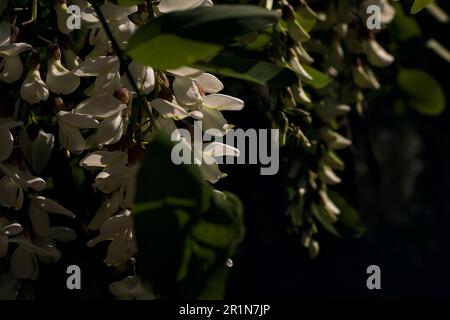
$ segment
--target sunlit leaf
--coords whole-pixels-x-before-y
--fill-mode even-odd
[[[417,13],[430,4],[434,2],[434,0],[415,0],[411,9],[411,14],[415,14]]]

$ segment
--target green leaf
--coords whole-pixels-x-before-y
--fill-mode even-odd
[[[249,33],[262,30],[278,20],[278,15],[271,11],[256,6],[244,5],[218,5],[211,7],[202,7],[190,10],[169,13],[153,19],[139,28],[137,32],[132,36],[128,44],[127,53],[138,62],[160,69],[171,69],[192,64],[199,60],[212,56],[226,46],[234,43],[237,38]]]
[[[202,297],[216,298],[223,295],[225,283],[223,276],[217,279],[217,273],[222,274],[226,261],[243,238],[243,227],[242,206],[239,200],[231,194],[214,192],[202,177],[200,170],[197,165],[174,165],[171,159],[171,152],[174,145],[166,133],[160,132],[150,146],[139,174],[135,208],[133,210],[136,241],[138,250],[137,259],[137,271],[144,284],[149,287],[161,298],[177,298],[192,299]]]
[[[171,153],[174,143],[170,141],[168,134],[161,132],[149,147],[145,160],[140,170],[138,180],[136,194],[136,206],[138,211],[144,211],[148,209],[156,209],[165,205],[169,205],[179,207],[189,207],[197,209],[199,211],[207,209],[209,205],[210,187],[204,183],[203,177],[197,166],[193,164],[189,165],[175,165],[171,158]],[[158,187],[150,188],[150,184],[156,184]]]
[[[411,9],[411,14],[415,14],[417,13],[427,6],[434,2],[434,0],[415,0]]]
[[[328,76],[325,74],[312,67],[307,65],[303,65],[304,68],[308,74],[310,74],[313,79],[311,80],[306,79],[302,79],[302,83],[303,82],[317,89],[320,89],[325,87],[329,84],[330,80]]]
[[[444,92],[440,84],[432,77],[427,73],[421,70],[415,69],[401,69],[397,77],[397,83],[399,87],[403,92],[409,105],[420,113],[431,116],[435,116],[441,114],[444,110],[446,105]]]
[[[298,82],[298,77],[295,72],[287,68],[278,66],[267,62],[249,59],[236,56],[229,54],[219,54],[206,61],[201,61],[195,64],[197,67],[209,72],[239,79],[262,84],[266,84],[275,88],[281,88],[290,86]]]
[[[398,3],[393,3],[394,9],[395,7],[396,15],[394,21],[393,21],[395,29],[395,35],[402,43],[409,39],[415,37],[422,35],[422,31],[418,23],[415,18],[410,16],[405,13],[402,6]]]

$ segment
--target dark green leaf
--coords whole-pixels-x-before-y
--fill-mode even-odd
[[[250,32],[259,31],[278,20],[278,15],[271,11],[256,6],[240,5],[218,5],[211,7],[202,7],[190,10],[169,13],[156,18],[139,28],[137,32],[131,37],[126,52],[133,58],[142,63],[161,69],[170,69],[194,63],[199,60],[212,56],[225,46],[231,44],[238,38]]]
[[[171,158],[171,152],[174,144],[166,133],[160,133],[149,147],[145,160],[140,170],[138,180],[136,195],[136,202],[137,210],[153,209],[154,206],[162,206],[165,204],[180,207],[194,207],[199,211],[204,210],[208,206],[209,188],[205,183],[200,171],[196,165],[175,165]],[[148,187],[154,185],[158,187]]]
[[[313,79],[311,80],[306,79],[302,79],[303,82],[317,89],[320,89],[325,87],[329,84],[330,80],[328,76],[325,74],[312,67],[307,65],[303,65],[304,68],[308,74],[310,74]]]
[[[434,2],[434,0],[415,0],[411,9],[411,14],[415,14],[417,13],[430,4]]]
[[[282,67],[266,62],[244,58],[228,54],[220,54],[207,61],[197,63],[196,66],[206,71],[213,73],[261,84],[266,84],[275,88],[281,88],[290,86],[298,82],[298,77],[295,72],[287,68]]]
[[[413,69],[401,69],[397,77],[397,82],[399,87],[403,92],[406,97],[408,104],[413,107],[417,111],[426,115],[433,116],[438,115],[444,111],[446,105],[444,92],[440,84],[432,77],[427,73],[421,70]]]

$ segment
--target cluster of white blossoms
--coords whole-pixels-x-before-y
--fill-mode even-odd
[[[60,0],[54,4],[59,31],[65,35],[67,41],[49,44],[46,71],[41,77],[39,55],[29,43],[16,43],[17,29],[13,18],[7,18],[0,23],[0,82],[13,83],[22,78],[24,67],[19,54],[29,51],[28,69],[24,80],[20,87],[20,97],[16,102],[14,114],[0,120],[0,258],[9,256],[11,271],[0,276],[1,296],[15,297],[18,279],[37,279],[39,263],[57,262],[61,255],[55,242],[73,241],[76,237],[75,232],[67,227],[50,225],[49,214],[60,214],[74,219],[74,214],[54,201],[43,196],[47,181],[37,176],[43,172],[58,143],[69,155],[80,156],[80,167],[96,174],[93,186],[103,200],[88,227],[93,232],[98,232],[98,236],[88,242],[88,246],[93,246],[102,241],[110,241],[104,262],[122,271],[133,265],[136,248],[133,232],[132,212],[135,183],[143,146],[151,142],[157,129],[165,128],[170,134],[182,120],[184,126],[189,126],[188,118],[203,121],[203,129],[216,129],[222,136],[232,127],[221,114],[223,110],[241,110],[244,105],[242,100],[218,93],[225,87],[215,76],[189,67],[160,71],[133,61],[124,66],[93,7],[87,1],[79,0],[68,1]],[[137,6],[120,6],[108,1],[99,7],[118,46],[123,49],[138,27],[133,21],[145,21],[149,11]],[[20,109],[41,103],[51,98],[56,128],[54,134],[40,130],[36,138],[32,141],[24,127],[25,119],[19,119]],[[66,21],[71,15],[67,8],[71,3],[81,7],[81,27],[89,32],[87,39],[92,50],[85,56],[79,56],[72,48]],[[152,293],[145,291],[136,275],[131,275],[111,285],[110,291],[121,299],[152,299]],[[155,16],[174,11],[212,5],[211,0],[162,0],[152,6]],[[26,202],[30,224],[24,227],[14,219],[8,220],[4,216],[14,217],[8,209],[21,210]],[[202,169],[206,180],[214,182],[223,176],[216,164]],[[135,99],[146,102],[136,121],[132,119]],[[96,79],[85,90],[80,89],[86,78]],[[131,79],[122,71],[128,68]],[[153,94],[157,86],[159,94]],[[236,149],[229,152],[236,155]]]

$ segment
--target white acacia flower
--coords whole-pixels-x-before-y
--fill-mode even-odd
[[[22,75],[23,71],[23,64],[19,54],[32,49],[31,45],[24,43],[13,43],[1,46],[0,47],[0,58],[3,58],[0,63],[0,82],[12,83],[20,79]]]
[[[73,74],[80,77],[96,77],[94,84],[85,91],[88,96],[111,95],[121,87],[121,81],[119,69],[120,69],[120,64],[117,56],[100,56],[87,59],[72,70]]]
[[[79,87],[80,83],[79,77],[73,74],[61,64],[61,49],[57,46],[49,46],[48,60],[47,67],[48,67],[47,74],[46,83],[48,87],[53,93],[60,94],[69,94],[75,91]]]
[[[170,102],[164,99],[158,98],[150,102],[151,107],[159,113],[165,118],[167,119],[180,120],[184,119],[188,117],[192,117],[193,119],[200,120],[203,118],[203,114],[200,111],[196,110],[189,112],[184,108],[176,104],[177,103]]]
[[[131,185],[139,167],[136,165],[128,166],[128,157],[127,153],[119,151],[97,151],[88,155],[80,161],[80,166],[89,169],[103,169],[96,177],[95,180],[94,187],[104,193],[109,194],[119,190],[121,192],[120,197],[122,197],[127,191],[127,187]]]
[[[15,121],[10,118],[0,118],[0,146],[1,144],[0,152],[0,161],[4,161],[10,157],[12,153],[14,145],[14,138],[10,130],[14,128],[22,125],[23,123],[19,121]]]
[[[213,2],[210,0],[185,0],[181,1],[177,0],[161,0],[157,6],[157,10],[161,13],[167,13],[175,11],[187,10],[192,9],[203,6],[212,6]]]
[[[128,69],[138,89],[144,94],[148,94],[154,91],[155,84],[155,73],[153,68],[144,65],[137,62],[133,60],[129,65]],[[124,85],[130,92],[134,92],[134,88],[130,83],[126,75],[122,75],[122,81]]]
[[[122,212],[106,220],[102,225],[100,229],[100,234],[96,237],[88,242],[87,246],[91,247],[103,241],[111,241],[107,251],[107,255],[104,261],[107,265],[112,265],[117,266],[122,264],[129,260],[137,252],[133,234],[133,229],[131,213],[129,210],[123,210]]]
[[[110,145],[119,141],[126,129],[125,122],[123,116],[123,112],[128,106],[111,95],[102,95],[86,99],[75,108],[75,112],[80,115],[86,115],[101,120],[97,128],[97,131],[93,139],[97,145]]]
[[[43,179],[34,176],[27,171],[21,170],[15,166],[7,166],[1,163],[0,164],[0,169],[4,174],[3,178],[0,181],[0,204],[4,207],[9,208],[13,208],[18,211],[23,205],[24,193],[23,195],[24,190],[32,189],[37,192],[43,191],[46,187],[46,183]]]
[[[224,135],[231,127],[220,111],[240,111],[244,106],[244,102],[237,98],[222,94],[216,93],[223,89],[223,85],[215,76],[205,73],[194,78],[176,77],[173,84],[173,89],[177,103],[185,108],[197,110],[203,114],[203,126],[204,130],[213,129],[219,129]],[[212,93],[208,95],[203,95],[206,93]]]
[[[20,144],[23,155],[28,162],[31,166],[33,170],[37,174],[41,174],[44,170],[51,156],[53,150],[55,138],[52,133],[47,133],[40,129],[38,134],[34,141],[30,139],[25,128],[20,133]]]
[[[91,116],[82,114],[78,114],[73,112],[59,111],[56,116],[59,126],[59,140],[62,146],[68,150],[73,153],[78,154],[90,147],[86,140],[81,133],[79,129],[87,129],[98,128],[99,122]]]
[[[102,202],[94,217],[89,224],[88,228],[95,231],[99,230],[101,226],[107,219],[111,217],[119,211],[121,199],[120,199],[122,194],[120,190],[114,192]]]
[[[377,67],[386,67],[394,62],[394,57],[390,54],[373,38],[363,41],[362,47],[367,56],[367,58],[370,64]]]
[[[10,243],[16,243],[18,246],[12,255],[11,260],[11,271],[14,276],[19,279],[27,279],[36,280],[39,273],[39,259],[45,259],[41,262],[55,262],[59,259],[61,255],[58,249],[57,249],[50,243],[44,240],[37,239],[36,243],[27,237],[19,236],[9,240]]]
[[[140,280],[137,276],[128,276],[122,280],[114,282],[110,285],[109,289],[112,294],[121,300],[151,300],[155,299],[155,295],[151,292],[145,288],[143,286]]]
[[[39,237],[50,237],[50,223],[48,213],[56,214],[65,215],[71,218],[75,218],[75,214],[63,207],[55,201],[42,196],[38,196],[30,195],[29,198],[31,199],[30,206],[28,213],[33,227],[33,232]]]
[[[62,51],[63,55],[65,64],[70,71],[71,71],[76,68],[83,62],[81,58],[69,47],[65,48],[64,47]]]
[[[174,138],[178,138],[178,144],[174,146],[173,152],[178,153],[183,159],[182,155],[190,157],[193,155],[193,163],[199,166],[202,173],[205,179],[212,183],[215,183],[226,176],[226,174],[220,171],[218,163],[216,158],[227,156],[239,157],[240,153],[238,149],[219,142],[213,142],[204,144],[197,139],[201,137],[194,136],[194,141],[189,141],[183,136],[179,134],[176,136],[178,132],[172,134],[172,140],[176,140]],[[195,148],[195,144],[203,146],[201,148]]]

